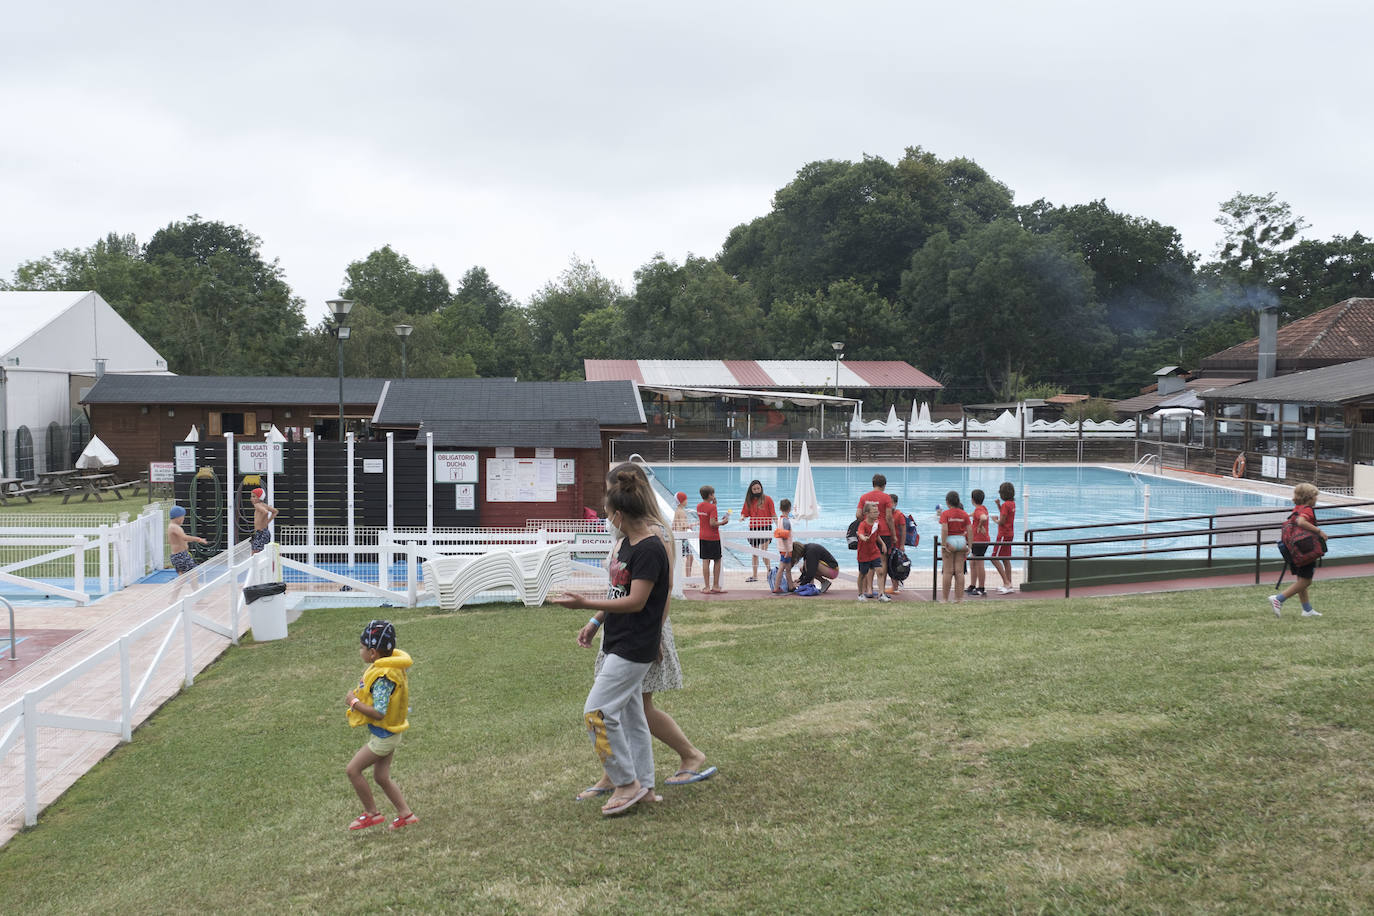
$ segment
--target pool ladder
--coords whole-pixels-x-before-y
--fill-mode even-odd
[[[1157,473],[1162,474],[1162,464],[1161,457],[1156,454],[1147,454],[1140,457],[1132,466],[1129,473],[1132,477],[1136,477],[1152,463],[1154,463]]]

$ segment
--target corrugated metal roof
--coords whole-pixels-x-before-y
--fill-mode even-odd
[[[592,417],[602,426],[633,426],[645,423],[642,404],[634,383],[628,381],[568,382],[518,382],[511,379],[411,379],[390,381],[384,402],[379,405],[374,421],[377,425],[406,427],[425,422],[461,422],[477,420],[505,424],[516,421],[546,421]]]
[[[1374,357],[1236,385],[1222,390],[1199,392],[1202,399],[1238,402],[1269,403],[1283,402],[1307,404],[1340,405],[1374,398]]]
[[[426,433],[433,432],[435,446],[444,448],[467,447],[547,447],[589,449],[601,447],[600,426],[597,419],[584,417],[552,420],[519,420],[494,423],[484,420],[449,420],[427,421],[421,426],[415,442],[416,447],[427,447]]]
[[[295,405],[337,404],[339,393],[338,378],[327,378],[143,375],[108,373],[97,380],[81,403],[89,404],[122,404]],[[347,405],[374,405],[378,403],[385,381],[380,379],[346,379],[344,383],[344,400]]]
[[[1163,405],[1165,401],[1178,397],[1188,391],[1198,393],[1215,388],[1223,388],[1243,383],[1245,379],[1220,377],[1192,379],[1185,382],[1185,391],[1175,391],[1163,394],[1153,391],[1113,403],[1112,408],[1116,413],[1130,415],[1148,412]]]
[[[746,361],[698,360],[590,360],[584,360],[584,374],[588,380],[618,378],[637,381],[648,388],[658,385],[682,387],[816,389],[836,387],[836,366],[834,360],[768,360]],[[941,384],[903,361],[841,361],[838,384],[840,388],[864,388],[941,389]]]

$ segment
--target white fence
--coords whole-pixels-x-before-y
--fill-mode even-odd
[[[103,520],[94,525],[82,524],[83,517],[48,516],[33,518],[9,516],[0,527],[0,582],[27,592],[60,595],[85,605],[94,591],[104,594],[130,585],[162,566],[164,546],[161,505],[151,504],[133,521],[124,516],[113,524]],[[20,519],[30,524],[16,524]]]

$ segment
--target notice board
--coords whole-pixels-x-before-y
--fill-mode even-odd
[[[557,461],[550,458],[488,458],[487,463],[487,502],[555,502],[557,498]]]

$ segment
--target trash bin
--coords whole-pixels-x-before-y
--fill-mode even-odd
[[[287,634],[285,583],[275,582],[244,587],[243,593],[250,612],[250,624],[254,640],[259,642],[286,638]]]

